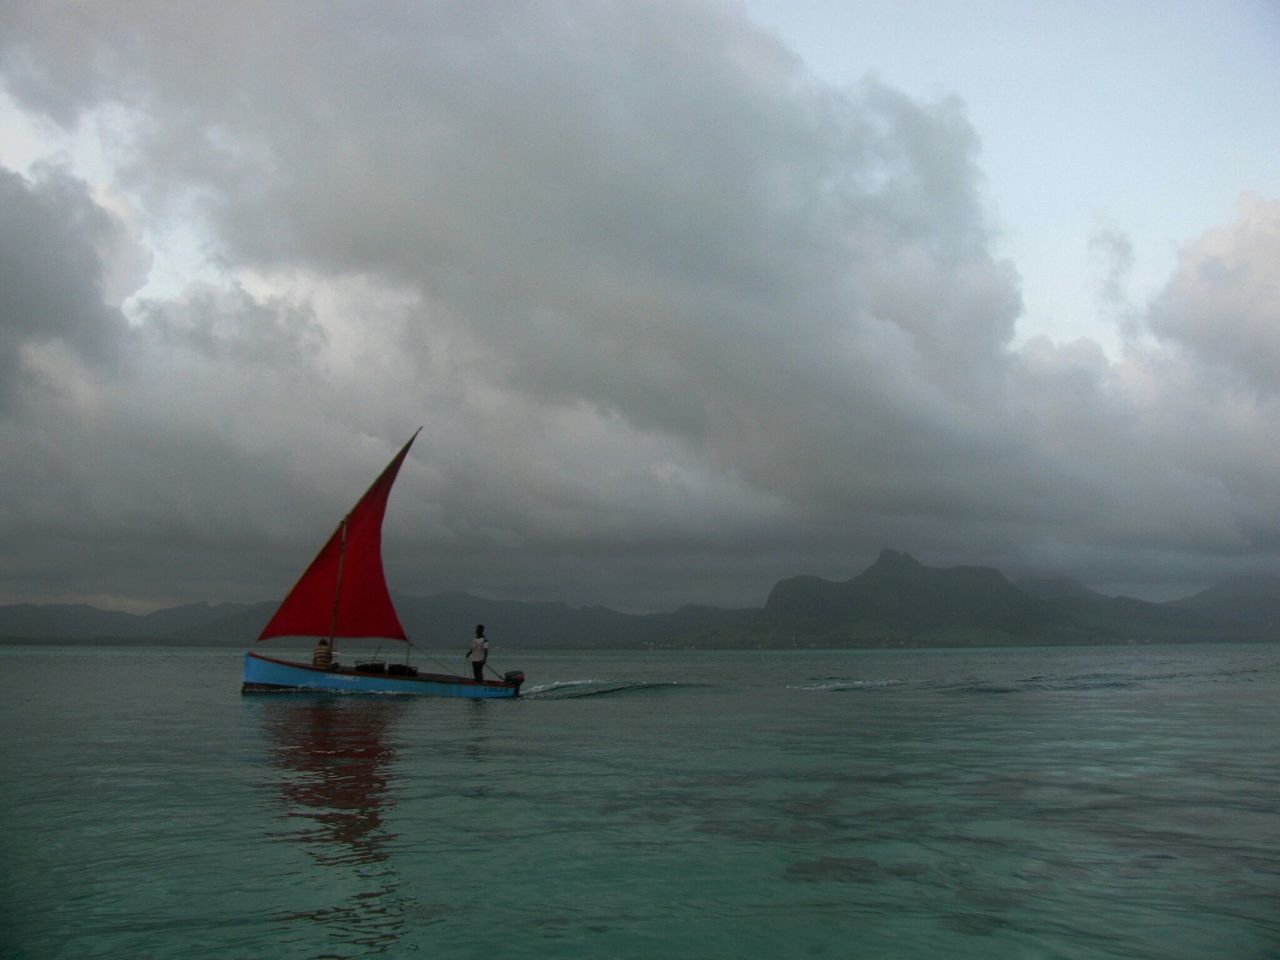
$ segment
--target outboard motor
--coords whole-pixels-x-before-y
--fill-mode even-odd
[[[520,687],[523,683],[525,679],[525,675],[522,671],[517,670],[506,672],[503,677],[504,682],[515,685],[515,696],[520,696]]]

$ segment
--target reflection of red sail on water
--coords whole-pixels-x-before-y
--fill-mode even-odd
[[[278,786],[289,817],[312,820],[311,827],[292,838],[317,847],[311,852],[321,861],[362,863],[386,859],[383,847],[390,838],[383,830],[383,812],[395,750],[386,733],[401,705],[395,701],[359,702],[326,698],[292,703],[276,703],[266,717],[272,740],[273,758],[286,776]]]
[[[405,922],[398,892],[400,878],[385,862],[397,838],[385,828],[395,755],[392,726],[405,703],[393,699],[329,698],[272,702],[263,715],[276,775],[274,786],[289,826],[272,837],[299,843],[319,866],[336,869],[346,866],[357,868],[337,884],[349,886],[341,901],[316,909],[286,914],[280,920],[309,919],[332,927],[335,940],[380,953],[400,939]]]

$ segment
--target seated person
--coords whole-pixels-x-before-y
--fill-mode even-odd
[[[327,639],[321,638],[313,650],[313,666],[324,669],[330,669],[334,666],[333,653],[332,648]]]

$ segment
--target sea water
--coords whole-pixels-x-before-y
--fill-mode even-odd
[[[0,956],[7,958],[552,958],[1155,958],[1280,958],[1280,644],[1274,645],[875,651],[494,654],[499,667],[528,673],[526,697],[512,701],[239,693],[240,652],[222,649],[0,647]]]

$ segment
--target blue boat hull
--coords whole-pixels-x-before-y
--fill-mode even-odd
[[[400,676],[356,671],[350,668],[324,669],[305,664],[265,657],[248,651],[245,655],[242,692],[292,692],[323,691],[349,693],[403,694],[468,698],[475,699],[512,698],[518,696],[522,678],[518,681],[477,681],[462,677],[439,674],[420,674],[416,676]]]

